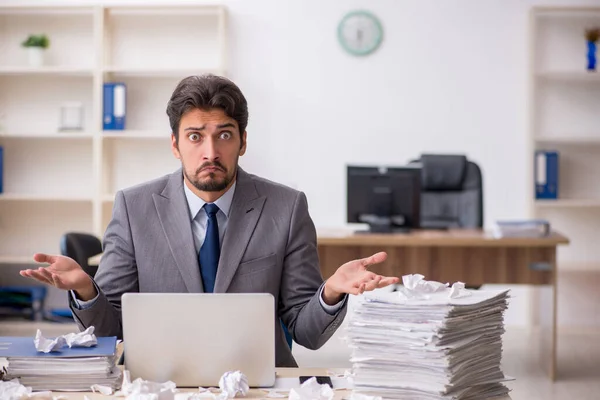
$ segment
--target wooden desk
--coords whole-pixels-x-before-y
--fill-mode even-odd
[[[293,377],[317,375],[317,376],[330,375],[326,369],[316,368],[277,368],[276,372],[278,377]],[[66,399],[71,400],[81,400],[85,394],[90,400],[102,400],[111,398],[122,399],[122,397],[106,396],[96,393],[77,393],[53,392],[54,396],[61,396]],[[246,397],[243,398],[272,400],[267,397],[268,390],[264,389],[251,389]],[[334,400],[340,400],[349,398],[351,394],[351,390],[335,390]],[[185,388],[179,390],[182,392],[197,392],[197,388]],[[510,400],[510,396],[504,396],[506,397],[497,398],[497,400]],[[337,370],[336,373],[343,373],[343,370]],[[285,393],[283,390],[281,393]]]
[[[98,266],[100,262],[102,255],[102,253],[95,256],[88,258],[88,265],[93,266]]]
[[[399,276],[415,273],[424,275],[425,279],[451,283],[461,281],[471,285],[481,285],[486,283],[503,284],[525,284],[538,286],[537,322],[541,325],[541,336],[539,342],[541,360],[551,379],[555,381],[557,372],[556,301],[556,246],[569,244],[569,240],[558,232],[544,238],[507,238],[497,239],[480,230],[450,230],[446,231],[419,231],[408,234],[353,234],[346,231],[319,231],[318,236],[318,250],[322,273],[325,279],[332,275],[338,267],[350,260],[366,257],[380,251],[386,251],[389,255],[387,261],[370,269],[374,272],[390,276]],[[98,265],[101,255],[89,259],[90,265]]]
[[[497,284],[519,284],[536,285],[547,290],[538,291],[539,295],[546,296],[538,305],[537,310],[541,331],[540,350],[544,366],[552,380],[556,379],[557,364],[556,357],[556,290],[557,286],[556,273],[556,250],[558,245],[567,245],[569,240],[557,232],[543,238],[495,238],[489,234],[479,230],[450,230],[446,231],[418,231],[407,234],[355,234],[345,231],[321,231],[318,235],[318,249],[322,273],[325,279],[331,276],[339,266],[350,260],[366,257],[380,251],[386,251],[389,257],[384,263],[371,267],[372,271],[383,275],[400,277],[407,274],[421,273],[428,280],[452,283],[460,280],[468,285]]]

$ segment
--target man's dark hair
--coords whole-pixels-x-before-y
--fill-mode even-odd
[[[166,111],[172,131],[178,144],[178,133],[181,117],[187,112],[195,108],[205,110],[216,108],[222,109],[227,116],[235,120],[239,128],[240,138],[243,141],[242,135],[246,128],[248,120],[248,112],[247,101],[238,86],[228,79],[223,77],[208,74],[199,76],[190,76],[182,80],[175,89],[168,103]]]

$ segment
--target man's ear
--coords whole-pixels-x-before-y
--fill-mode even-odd
[[[247,145],[247,133],[245,130],[242,135],[242,145],[240,149],[239,155],[242,156],[245,154]]]
[[[173,154],[177,159],[181,159],[181,156],[178,147],[177,139],[173,133],[171,135],[171,149]]]

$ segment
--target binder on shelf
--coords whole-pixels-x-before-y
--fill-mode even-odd
[[[0,194],[3,193],[3,148],[4,147],[0,146]]]
[[[535,152],[535,163],[534,167],[535,181],[535,193],[536,199],[558,199],[559,171],[559,155],[557,151],[545,151],[539,150]]]
[[[103,130],[125,130],[126,112],[126,87],[124,83],[120,82],[105,82],[103,89]]]

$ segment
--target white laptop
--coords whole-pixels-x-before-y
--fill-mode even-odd
[[[127,293],[122,296],[122,311],[125,369],[129,370],[133,381],[137,378],[157,382],[173,381],[179,387],[218,386],[219,380],[225,372],[239,370],[246,376],[251,387],[272,387],[275,382],[275,308],[273,295],[267,294],[199,294],[176,293]]]

